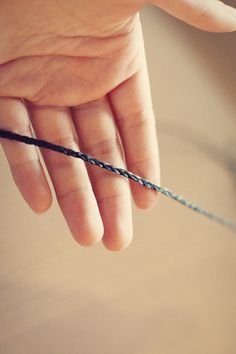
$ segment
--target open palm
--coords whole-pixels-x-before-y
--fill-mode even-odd
[[[57,1],[53,0],[47,1],[16,0],[1,2],[0,13],[6,14],[0,20],[0,28],[7,28],[2,36],[0,51],[0,127],[30,136],[33,129],[37,137],[87,153],[115,165],[126,167],[133,172],[158,183],[159,175],[158,152],[154,117],[150,95],[141,28],[137,12],[142,4],[135,1],[97,1],[91,4],[82,0]],[[132,212],[130,194],[130,186],[137,207],[146,208],[153,206],[156,200],[156,193],[129,182],[124,179],[92,166],[85,166],[83,162],[48,151],[41,151],[60,206],[71,232],[76,240],[83,245],[91,245],[102,239],[108,249],[119,250],[128,245],[132,237]],[[35,148],[13,142],[1,141],[15,181],[25,199],[34,211],[39,212],[47,210],[51,203],[51,192],[41,163]],[[183,8],[191,5],[194,11],[202,15],[183,19],[203,29],[228,31],[233,29],[233,18],[219,16],[213,4],[210,11],[193,5],[193,1],[182,1]],[[166,7],[167,11],[181,18],[179,6],[173,9],[175,1],[166,2],[164,6],[160,0],[155,3],[161,7]]]

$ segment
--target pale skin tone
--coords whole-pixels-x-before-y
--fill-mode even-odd
[[[132,172],[159,183],[158,149],[155,128],[155,122],[150,95],[141,28],[138,12],[145,2],[133,0],[66,0],[1,0],[0,5],[0,128],[31,136],[33,129],[37,137],[82,151],[115,165],[128,168]],[[137,206],[145,209],[155,205],[157,197],[156,193],[98,168],[85,165],[82,161],[62,156],[56,153],[43,150],[42,155],[61,209],[72,234],[81,245],[90,246],[102,240],[105,246],[111,250],[121,250],[129,244],[133,236],[131,199],[131,194]],[[36,149],[26,145],[1,139],[2,146],[8,160],[14,180],[25,200],[35,212],[44,212],[50,207],[52,198],[50,188]],[[236,30],[236,10],[216,0],[155,0],[151,2],[172,15],[200,29],[212,32],[228,32]]]

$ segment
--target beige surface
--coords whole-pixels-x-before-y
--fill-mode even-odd
[[[1,254],[0,259],[0,354],[79,354],[232,354],[236,353],[236,239],[235,235],[169,200],[162,196],[154,210],[146,212],[135,210],[135,238],[132,246],[122,253],[110,253],[100,245],[92,249],[81,248],[72,240],[55,202],[52,209],[44,215],[34,215],[21,200],[11,179],[5,159],[1,152],[0,161]],[[143,13],[143,17],[154,104],[158,117],[162,170],[162,184],[215,211],[236,220],[235,185],[235,175],[229,169],[229,162],[234,160],[236,145],[235,122],[236,102],[235,98],[236,86],[235,62],[236,52],[236,34],[216,35],[204,33],[189,27],[152,8],[147,8]]]

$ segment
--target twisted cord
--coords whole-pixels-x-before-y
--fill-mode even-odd
[[[126,178],[130,179],[139,184],[152,190],[157,191],[194,211],[201,214],[214,221],[226,227],[232,231],[236,233],[236,224],[197,205],[187,200],[183,197],[177,194],[166,188],[157,185],[148,180],[136,175],[131,172],[108,163],[104,162],[89,155],[84,153],[67,148],[63,146],[57,145],[44,140],[36,139],[35,138],[18,134],[5,130],[0,130],[0,137],[3,138],[13,140],[31,145],[33,145],[67,155],[75,158],[79,158],[86,162],[104,169],[122,176]]]

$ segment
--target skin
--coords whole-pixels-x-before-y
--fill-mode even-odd
[[[37,137],[78,150],[88,153],[100,159],[125,168],[159,184],[159,174],[158,151],[154,116],[150,94],[141,27],[138,12],[145,2],[130,0],[96,0],[92,1],[76,0],[63,1],[59,0],[1,0],[0,5],[0,128],[31,136],[33,131]],[[147,190],[133,183],[95,167],[86,165],[82,161],[62,156],[56,153],[42,150],[45,167],[41,164],[37,151],[34,147],[1,139],[1,143],[9,163],[13,178],[22,195],[33,211],[40,213],[46,211],[50,207],[52,199],[51,192],[45,173],[47,168],[60,207],[73,236],[81,245],[90,246],[102,240],[105,246],[111,250],[121,250],[129,244],[133,236],[132,220],[131,193],[137,206],[144,209],[154,206],[157,198],[156,192]],[[200,29],[213,32],[228,32],[236,30],[236,10],[216,0],[158,0],[153,3],[174,16]]]

